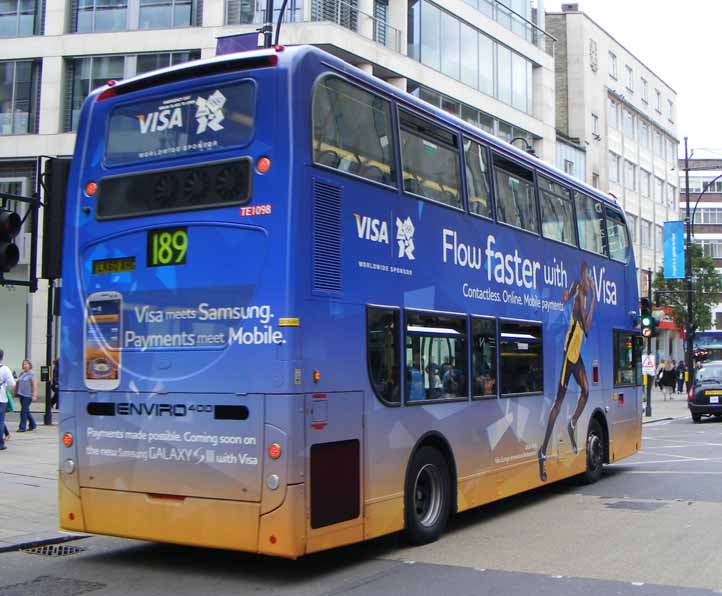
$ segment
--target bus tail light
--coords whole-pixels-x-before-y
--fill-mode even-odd
[[[116,96],[116,90],[111,87],[109,87],[98,95],[96,102],[104,101],[104,100],[112,98]]]
[[[271,161],[268,157],[264,156],[259,158],[256,165],[256,169],[259,174],[263,174],[267,173],[270,169],[271,165]]]
[[[98,184],[93,181],[91,181],[86,184],[85,190],[85,194],[90,197],[94,196],[96,194],[97,190],[97,185]]]
[[[694,399],[694,387],[690,387],[689,391],[688,392],[688,401],[692,402]]]
[[[315,369],[314,368],[313,375],[313,379],[314,383],[318,383],[319,382],[321,377],[320,372],[319,370]]]
[[[276,460],[280,458],[282,454],[282,449],[280,444],[275,442],[268,446],[268,455],[272,460]]]
[[[72,446],[73,444],[73,438],[72,434],[68,432],[63,435],[62,441],[64,446],[68,448]]]

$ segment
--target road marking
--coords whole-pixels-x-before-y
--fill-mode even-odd
[[[685,456],[666,453],[657,453],[646,451],[648,452],[644,452],[645,455],[654,455],[658,457],[671,457],[681,459],[690,460],[695,458],[693,458],[689,456]]]
[[[650,474],[673,475],[722,475],[722,472],[702,471],[684,471],[662,470],[631,470],[624,473],[631,474]]]

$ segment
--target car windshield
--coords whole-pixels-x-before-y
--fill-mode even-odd
[[[718,382],[722,383],[722,364],[718,365],[710,365],[702,367],[698,369],[696,377],[699,382]]]

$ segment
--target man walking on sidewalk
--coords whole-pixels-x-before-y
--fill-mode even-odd
[[[7,392],[13,390],[15,386],[15,382],[12,373],[8,367],[3,364],[4,352],[1,348],[0,351],[0,450],[5,450],[6,448],[4,436],[5,434],[5,414],[8,402]]]

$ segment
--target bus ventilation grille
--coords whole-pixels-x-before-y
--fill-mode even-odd
[[[342,292],[341,263],[341,188],[315,179],[313,183],[313,276],[313,286],[314,290],[326,292]]]

